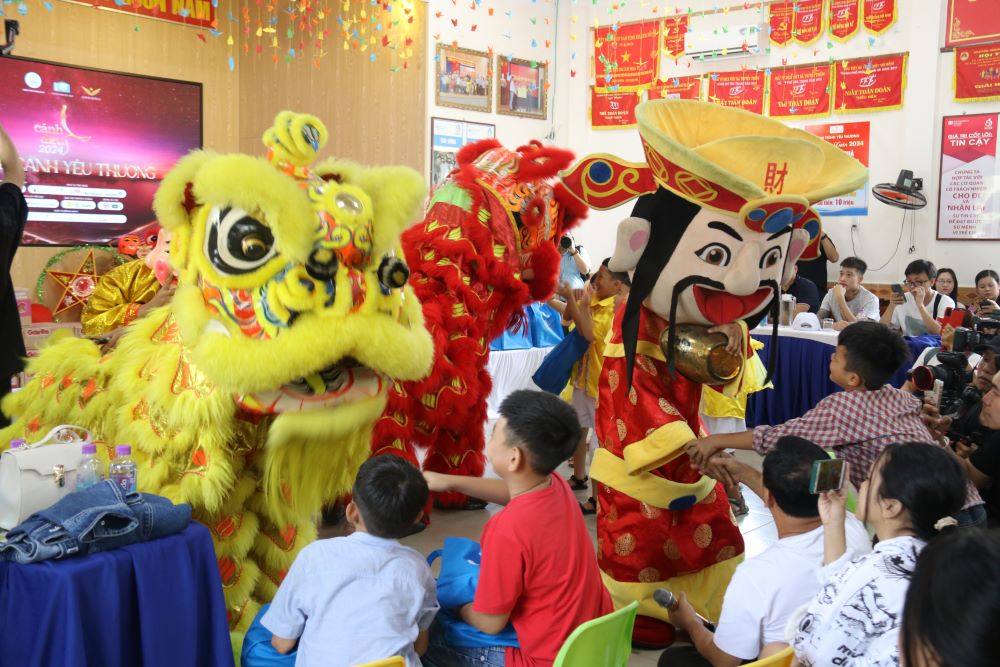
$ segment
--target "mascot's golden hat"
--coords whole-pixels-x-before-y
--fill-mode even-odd
[[[635,111],[647,164],[626,162],[608,154],[589,155],[561,177],[570,191],[592,208],[608,209],[662,187],[700,206],[735,216],[750,230],[774,233],[790,225],[807,230],[812,241],[801,258],[810,259],[818,253],[820,221],[811,204],[861,187],[867,179],[867,170],[861,163],[833,145],[806,132],[756,114],[711,103],[688,100],[658,100],[641,103]]]

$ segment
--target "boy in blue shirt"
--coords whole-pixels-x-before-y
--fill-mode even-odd
[[[288,653],[298,644],[295,666],[322,665],[330,667],[346,667],[399,655],[405,658],[407,667],[420,667],[419,654],[426,650],[428,630],[438,609],[434,577],[423,556],[398,542],[420,517],[430,492],[421,473],[403,459],[393,456],[378,456],[362,464],[352,490],[353,499],[346,509],[346,517],[356,531],[349,536],[316,541],[299,553],[260,623],[273,633],[272,645],[279,653]]]

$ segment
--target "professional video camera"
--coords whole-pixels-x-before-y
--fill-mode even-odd
[[[957,353],[973,351],[976,347],[984,344],[994,337],[1000,326],[1000,320],[981,318],[973,318],[973,328],[959,327],[955,329],[953,342],[951,347],[952,351]]]
[[[941,380],[943,385],[939,407],[940,415],[954,415],[962,412],[981,398],[980,392],[972,385],[973,374],[964,355],[960,352],[939,352],[936,358],[940,365],[933,366],[920,366],[912,370],[911,379],[916,388],[922,391],[929,391],[933,389],[935,380]]]

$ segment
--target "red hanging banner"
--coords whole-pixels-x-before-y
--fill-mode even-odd
[[[791,41],[793,37],[792,33],[794,25],[794,2],[773,2],[769,7],[769,35],[771,43],[777,46],[785,46]]]
[[[860,26],[860,0],[829,0],[829,12],[828,16],[829,32],[832,38],[841,42],[846,42],[858,33]]]
[[[876,35],[880,35],[889,29],[896,21],[898,14],[896,0],[864,0],[864,12],[863,23],[866,30]]]
[[[779,118],[797,117],[802,118],[825,116],[831,113],[830,95],[832,76],[832,65],[825,64],[806,65],[772,70],[770,76],[768,116]]]
[[[864,58],[839,61],[835,64],[835,94],[834,113],[862,112],[898,109],[902,107],[906,82],[907,54],[898,54],[868,59]]]
[[[806,45],[813,44],[823,33],[824,0],[799,0],[795,8],[793,20],[793,35],[800,44]]]
[[[648,100],[661,99],[684,99],[697,100],[701,99],[701,88],[702,76],[694,76],[674,77],[666,81],[662,81],[648,90]]]
[[[765,71],[758,71],[748,70],[713,73],[709,74],[708,91],[708,101],[717,103],[725,106],[739,108],[763,115],[764,110],[765,86]]]
[[[217,27],[216,4],[209,0],[145,0],[68,0],[72,2],[106,10],[119,12],[151,18],[204,29],[213,29]]]
[[[640,90],[658,81],[658,65],[660,58],[660,43],[661,21],[657,20],[614,26],[601,26],[594,32],[594,58],[596,86],[604,91],[613,88],[616,92]]]
[[[641,98],[641,93],[631,91],[627,92],[609,93],[599,92],[596,87],[592,87],[591,106],[591,128],[596,129],[618,129],[636,127],[635,109]]]
[[[682,15],[663,19],[663,51],[669,56],[675,59],[679,58],[685,51],[686,46],[685,39],[688,28],[688,15]]]
[[[947,24],[945,36],[945,46],[950,47],[983,43],[1000,40],[1000,4],[995,0],[948,0],[947,11]]]
[[[961,47],[955,48],[955,75],[954,79],[955,101],[963,102],[987,101],[1000,99],[1000,43],[986,46]]]

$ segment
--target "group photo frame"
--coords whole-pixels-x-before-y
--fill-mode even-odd
[[[437,50],[435,85],[435,103],[439,106],[483,112],[488,113],[492,111],[492,83],[493,76],[491,56],[486,52],[438,43]]]
[[[524,59],[498,56],[496,71],[496,87],[498,92],[497,113],[500,114],[543,119],[547,118],[547,106],[548,68],[546,64]]]

